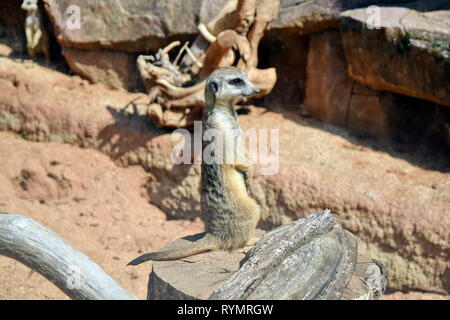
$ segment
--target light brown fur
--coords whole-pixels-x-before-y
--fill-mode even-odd
[[[245,73],[234,68],[229,67],[216,70],[210,75],[206,83],[205,95],[206,107],[202,122],[203,134],[209,130],[214,130],[225,138],[223,152],[226,163],[218,161],[207,162],[203,159],[202,163],[201,186],[201,207],[205,222],[206,232],[204,237],[181,249],[149,253],[142,255],[128,264],[136,265],[149,260],[174,260],[213,250],[231,250],[254,244],[258,239],[253,237],[260,214],[260,209],[257,203],[250,195],[250,185],[253,173],[253,169],[245,153],[243,139],[239,126],[234,104],[239,98],[257,94],[258,90],[250,83]],[[203,139],[203,151],[212,144],[216,144],[217,139],[211,142]]]

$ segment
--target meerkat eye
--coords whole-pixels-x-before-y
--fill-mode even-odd
[[[230,79],[229,84],[234,85],[240,86],[244,84],[244,81],[240,78],[235,78],[231,80]]]

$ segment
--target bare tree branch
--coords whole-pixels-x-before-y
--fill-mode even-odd
[[[24,264],[33,270],[39,273],[53,283],[72,299],[113,300],[128,300],[136,298],[126,291],[103,270],[88,257],[75,249],[59,236],[28,217],[16,214],[6,214],[0,212],[0,254],[16,260]]]

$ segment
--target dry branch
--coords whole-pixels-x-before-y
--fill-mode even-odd
[[[124,289],[103,270],[88,257],[75,249],[56,234],[26,216],[0,213],[0,254],[19,261],[40,274],[53,283],[61,290],[73,299],[106,300],[124,300],[137,299]]]
[[[258,58],[258,46],[268,24],[277,16],[279,8],[279,0],[228,0],[220,12],[208,23],[200,23],[198,27],[200,34],[191,47],[185,44],[172,63],[168,54],[170,50],[179,45],[179,42],[172,43],[161,49],[153,56],[139,56],[137,62],[139,71],[151,100],[148,113],[158,126],[171,127],[184,127],[192,125],[194,120],[200,120],[204,104],[204,81],[212,71],[220,67],[234,66],[248,73],[250,80],[262,91],[258,97],[266,95],[272,90],[277,78],[275,69],[271,68],[263,70],[257,68]],[[180,58],[184,53],[184,59]]]

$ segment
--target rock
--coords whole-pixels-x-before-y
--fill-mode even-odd
[[[393,104],[390,94],[373,90],[357,83],[348,75],[347,64],[343,50],[341,36],[337,30],[327,30],[311,36],[308,57],[306,91],[304,107],[306,113],[323,122],[351,129],[374,136],[387,136],[389,132],[389,117]]]
[[[450,145],[450,136],[447,131],[450,124],[450,114],[445,107],[437,106],[433,103],[385,91],[374,90],[353,80],[348,74],[347,62],[342,45],[342,38],[337,30],[327,30],[310,36],[307,69],[306,92],[302,110],[305,115],[309,115],[323,122],[351,129],[357,132],[378,137],[388,137],[396,141],[407,142],[413,144],[418,140],[426,139],[434,144]]]
[[[220,11],[228,0],[202,0],[202,3],[200,11],[200,22],[207,23],[213,19]]]
[[[394,98],[391,93],[376,91],[356,83],[354,83],[348,107],[349,109],[346,123],[346,127],[357,131],[363,133],[378,137],[389,136],[392,130],[389,120],[391,119],[388,117],[394,113]]]
[[[365,9],[359,9],[347,11],[342,14],[340,26],[350,76],[357,81],[375,90],[386,90],[409,96],[427,100],[450,107],[450,11],[421,13],[403,8],[380,8],[381,22],[380,29],[367,29],[368,14]]]
[[[271,24],[269,28],[272,29],[291,29],[301,34],[308,34],[322,31],[329,28],[338,27],[337,18],[342,10],[341,0],[330,0],[320,1],[316,0],[310,1],[290,1],[286,0],[281,2],[281,6],[279,16]]]
[[[119,91],[113,91],[100,84],[92,85],[78,77],[71,77],[47,68],[41,67],[32,62],[18,63],[6,58],[1,58],[0,65],[0,71],[3,75],[10,74],[2,85],[2,89],[8,97],[1,102],[3,110],[0,122],[0,129],[22,132],[23,136],[35,141],[48,141],[70,143],[82,142],[79,137],[85,140],[86,146],[95,140],[99,144],[99,128],[107,129],[108,117],[113,123],[115,118],[120,119],[120,113],[111,111],[104,110],[103,118],[96,118],[96,108],[117,108],[114,110],[120,110],[128,106],[130,102],[136,99],[145,103],[147,98],[146,94],[136,94]],[[86,127],[80,128],[78,122],[84,119],[88,122]],[[20,109],[19,113],[11,112],[10,106],[16,106]],[[135,121],[134,126],[145,126],[146,122]],[[64,119],[50,124],[52,118]],[[11,95],[14,91],[18,95]],[[127,121],[125,116],[122,121]],[[15,73],[16,77],[12,77]]]
[[[372,141],[360,140],[337,128],[325,126],[299,116],[297,111],[275,113],[263,108],[249,107],[248,114],[239,116],[242,129],[279,129],[280,145],[279,171],[274,175],[263,176],[257,165],[252,192],[262,208],[260,228],[269,229],[327,208],[339,215],[341,224],[360,239],[359,247],[364,255],[376,258],[387,265],[389,290],[405,290],[423,287],[450,290],[448,256],[450,222],[447,218],[450,199],[450,178],[447,156],[437,156],[437,152],[427,153],[429,157],[420,153],[421,139],[415,139],[413,153],[406,150],[400,153],[392,149],[390,145],[372,145]],[[193,219],[199,216],[199,165],[174,165],[171,159],[172,149],[177,142],[167,130],[157,129],[146,116],[147,95],[110,90],[100,84],[92,85],[76,77],[72,77],[29,63],[21,63],[0,57],[0,129],[18,133],[27,140],[62,142],[99,150],[111,157],[120,166],[142,166],[150,175],[145,187],[150,199],[171,218]],[[428,126],[418,132],[418,138],[422,137]],[[405,109],[409,114],[412,106],[408,104]]]
[[[288,30],[294,33],[303,35],[321,31],[329,28],[338,27],[338,19],[339,15],[343,10],[343,0],[313,0],[309,1],[287,0],[281,0],[279,16],[271,22],[268,28],[270,30]],[[223,5],[228,0],[203,0],[200,16],[201,21],[208,22],[219,12]]]
[[[447,0],[432,0],[428,1],[416,0],[392,0],[387,3],[380,2],[379,0],[280,0],[280,12],[278,18],[271,22],[268,28],[270,30],[288,30],[295,33],[305,35],[326,30],[330,28],[337,28],[339,24],[339,16],[343,11],[358,8],[367,7],[373,5],[388,7],[403,7],[421,11],[445,10],[450,8],[449,4]],[[223,5],[228,0],[203,0],[200,12],[200,20],[203,22],[208,22],[219,12]]]
[[[425,11],[449,9],[448,1],[444,0],[420,1],[422,0],[393,0],[386,4],[377,0],[312,0],[308,1],[296,0],[281,0],[281,9],[278,18],[271,23],[269,29],[289,29],[302,34],[309,34],[322,31],[331,28],[337,27],[340,14],[346,10],[357,8],[361,8],[365,11],[367,7],[373,5],[391,7],[404,7],[421,11]]]
[[[311,36],[308,55],[307,72],[307,79],[304,105],[307,112],[315,118],[324,122],[344,127],[347,125],[349,107],[352,95],[353,80],[347,75],[347,65],[342,46],[340,34],[337,30],[328,30]]]
[[[88,50],[111,49],[129,52],[154,51],[166,44],[172,39],[176,38],[179,40],[197,34],[196,24],[201,6],[201,0],[180,1],[176,0],[138,1],[116,0],[105,2],[99,2],[91,1],[87,3],[81,0],[45,0],[46,9],[52,21],[57,41],[64,47]],[[70,5],[77,5],[80,11],[82,25],[80,29],[72,29],[67,26],[68,17],[76,18],[67,10]]]
[[[325,65],[335,70],[347,68],[340,42],[336,32],[330,29],[338,28],[341,13],[345,10],[372,5],[380,5],[379,1],[362,0],[348,1],[330,0],[322,1],[294,1],[286,0],[281,2],[281,9],[278,18],[271,23],[260,45],[260,66],[265,67],[276,67],[278,77],[277,82],[271,94],[263,100],[272,109],[282,109],[296,108],[307,100],[309,104],[314,104],[315,117],[329,123],[341,125],[350,118],[349,126],[363,132],[378,136],[384,136],[387,132],[387,109],[391,106],[390,97],[374,90],[369,96],[355,96],[350,104],[350,93],[353,81],[342,71],[333,75],[330,70],[326,70]],[[447,8],[449,4],[444,1],[398,1],[389,1],[389,6],[398,6],[426,11]],[[323,59],[324,51],[321,56],[314,57],[317,51],[321,41],[324,46],[326,41],[331,41],[328,56],[333,59],[333,64]],[[319,72],[314,72],[315,79],[305,77],[307,73],[311,73],[311,66],[307,72],[306,61],[314,66]],[[321,32],[329,32],[334,33],[333,39],[326,40],[324,36],[320,37]],[[351,104],[356,112],[351,116],[345,114]],[[332,82],[336,86],[333,90],[329,88]],[[323,101],[313,101],[315,96]],[[374,119],[369,116],[372,111],[375,115]],[[311,38],[311,49],[307,48]],[[328,78],[329,83],[321,82]],[[349,101],[348,105],[340,102]],[[327,107],[327,111],[319,110]],[[396,8],[387,8],[392,11]],[[307,57],[309,49],[309,60]]]
[[[200,11],[201,0],[180,1],[175,0],[165,1],[138,1],[116,0],[105,2],[61,1],[45,0],[46,9],[52,23],[56,39],[61,45],[63,54],[72,71],[94,83],[101,83],[113,88],[134,91],[137,86],[136,52],[155,51],[174,39],[185,41],[197,34],[196,23]],[[72,27],[67,23],[75,23],[78,12],[69,10],[69,6],[79,6],[80,28]]]
[[[11,55],[11,54],[13,51],[13,49],[9,46],[5,44],[1,43],[0,44],[0,56],[4,56],[5,57]]]
[[[80,50],[65,47],[63,50],[63,54],[72,71],[94,83],[100,83],[114,89],[123,89],[131,91],[135,90],[138,79],[137,76],[138,74],[136,64],[136,54],[109,50]]]

